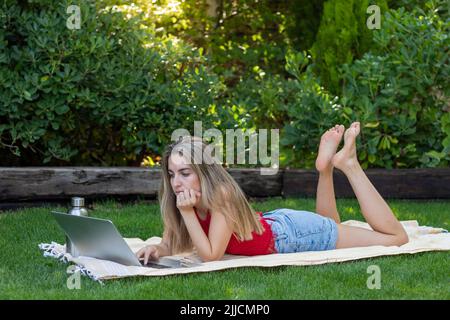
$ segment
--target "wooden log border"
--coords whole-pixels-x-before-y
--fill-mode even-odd
[[[381,196],[386,198],[409,199],[450,199],[450,168],[434,168],[432,169],[370,169],[364,171]],[[293,170],[285,170],[283,177],[283,196],[315,197],[319,174],[315,171],[309,170]],[[335,195],[338,198],[344,198],[355,197],[353,190],[346,176],[340,170],[335,170],[333,176]]]
[[[160,169],[124,167],[0,167],[0,204],[18,202],[67,200],[73,196],[83,196],[90,199],[109,197],[140,197],[144,199],[157,199],[157,194],[160,182]],[[390,198],[413,199],[450,199],[450,168],[434,168],[432,169],[401,169],[397,170],[371,169],[365,171],[369,179],[383,197]],[[277,197],[315,197],[319,174],[314,170],[287,169],[280,170],[274,175],[261,175],[259,169],[227,169],[249,198]],[[335,194],[337,198],[355,196],[351,186],[344,174],[336,169],[334,175]]]

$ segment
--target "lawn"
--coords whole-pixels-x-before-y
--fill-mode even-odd
[[[66,265],[51,258],[44,258],[38,248],[38,243],[54,241],[64,243],[64,235],[48,212],[52,209],[65,210],[61,207],[33,208],[0,214],[0,299],[446,299],[450,299],[449,268],[449,252],[433,252],[367,259],[357,261],[304,267],[288,266],[269,268],[238,268],[215,272],[159,277],[140,277],[105,281],[102,285],[82,276],[80,289],[69,290],[66,285],[67,278]],[[92,216],[111,219],[124,237],[137,237],[146,239],[152,235],[162,235],[162,225],[157,204],[121,204],[111,200],[94,203],[94,209],[88,213]],[[418,220],[420,224],[449,229],[450,215],[450,201],[420,201],[390,200],[389,203],[395,214],[402,220]],[[260,212],[285,207],[314,211],[314,199],[273,198],[262,202],[252,202],[253,207]],[[342,220],[363,219],[357,201],[353,199],[338,199],[338,207]],[[366,283],[369,276],[367,268],[372,265],[378,265],[381,271],[381,289],[368,289]]]

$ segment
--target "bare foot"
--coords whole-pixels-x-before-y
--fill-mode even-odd
[[[320,172],[327,170],[331,170],[333,166],[332,159],[336,152],[338,146],[342,138],[344,131],[345,127],[342,125],[337,125],[327,131],[322,135],[319,147],[318,155],[316,161],[316,169]]]
[[[353,167],[359,165],[356,152],[356,138],[360,132],[360,122],[353,122],[349,128],[345,131],[344,138],[344,147],[337,153],[336,153],[332,159],[332,163],[335,167],[344,172],[348,169]]]

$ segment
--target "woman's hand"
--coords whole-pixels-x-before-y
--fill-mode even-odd
[[[146,265],[149,260],[158,260],[160,256],[160,254],[159,247],[155,245],[148,245],[141,249],[136,253],[137,258],[139,259],[142,257],[144,257],[144,265]]]
[[[177,197],[176,205],[180,212],[187,211],[198,205],[200,202],[201,196],[201,192],[193,190],[194,189],[187,189],[178,194]]]

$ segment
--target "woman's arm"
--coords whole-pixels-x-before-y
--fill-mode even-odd
[[[219,212],[212,213],[208,237],[203,230],[193,208],[182,210],[180,210],[192,241],[197,250],[198,254],[202,260],[209,261],[220,260],[223,256],[232,234],[231,228],[229,227],[223,214]]]
[[[157,245],[161,257],[163,256],[167,256],[171,255],[171,251],[169,245],[168,236],[166,230],[165,232],[164,230],[162,239],[160,243],[160,244]]]

